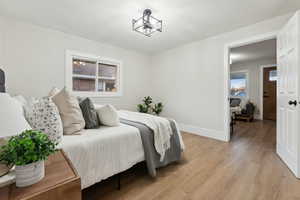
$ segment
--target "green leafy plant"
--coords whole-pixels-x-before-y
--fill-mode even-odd
[[[149,96],[145,97],[144,97],[142,101],[144,102],[142,104],[138,104],[137,107],[139,112],[144,113],[154,114],[158,115],[162,112],[163,108],[163,104],[161,102],[153,105],[153,99]]]
[[[156,104],[155,104],[153,108],[152,109],[153,112],[157,115],[158,115],[162,112],[163,108],[163,104],[160,102]]]
[[[138,104],[137,107],[138,107],[138,111],[142,113],[148,113],[149,110],[147,106],[143,104]]]
[[[9,165],[15,164],[16,165],[24,165],[47,159],[47,157],[56,151],[56,144],[51,141],[46,134],[39,131],[30,130],[26,130],[19,135],[11,137],[6,145],[1,147],[0,156],[0,162]]]
[[[151,112],[152,107],[151,106],[152,102],[153,102],[151,97],[149,96],[145,97],[144,97],[143,101],[142,99],[143,103],[144,104],[138,104],[138,111],[142,113],[147,113]]]

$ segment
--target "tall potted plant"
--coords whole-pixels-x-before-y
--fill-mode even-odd
[[[27,130],[19,135],[11,137],[6,145],[2,146],[0,153],[0,162],[9,165],[15,165],[16,179],[16,187],[23,187],[31,185],[38,182],[43,178],[45,174],[44,165],[44,160],[50,155],[56,151],[56,144],[51,141],[46,134],[39,131]]]

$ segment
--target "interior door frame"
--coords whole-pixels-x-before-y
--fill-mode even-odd
[[[260,91],[260,109],[259,107],[260,111],[259,109],[260,113],[260,117],[259,117],[262,121],[263,119],[263,77],[264,77],[263,73],[264,68],[268,68],[275,67],[277,68],[277,64],[270,64],[268,65],[264,65],[260,66],[260,84],[259,82],[260,86],[259,85],[260,89],[259,87]]]
[[[275,32],[270,32],[265,34],[261,34],[241,40],[232,42],[227,44],[225,44],[224,49],[224,123],[224,137],[225,141],[229,142],[230,140],[230,105],[229,103],[230,93],[230,49],[233,48],[243,46],[250,44],[272,39],[277,39],[277,35],[279,31],[273,31]]]

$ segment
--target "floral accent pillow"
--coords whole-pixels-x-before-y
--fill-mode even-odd
[[[58,109],[52,100],[48,97],[44,97],[44,98],[39,99],[29,103],[28,104],[25,108],[25,115],[28,122],[31,125],[32,129],[44,132],[46,134],[47,134],[50,140],[58,144],[62,140],[63,132],[63,127],[60,115]]]

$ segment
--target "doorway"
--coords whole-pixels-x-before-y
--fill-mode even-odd
[[[258,36],[243,40],[235,42],[225,45],[224,54],[224,63],[225,67],[224,74],[225,78],[223,79],[225,80],[224,85],[224,99],[226,99],[224,106],[225,112],[225,133],[224,140],[226,141],[230,141],[232,129],[231,123],[232,119],[231,120],[232,114],[231,116],[230,102],[232,98],[231,97],[231,76],[230,72],[231,72],[230,66],[235,63],[234,59],[244,57],[240,54],[241,55],[232,56],[231,54],[233,49],[257,43],[263,42],[269,40],[277,40],[277,32],[267,33],[269,34],[258,35]],[[256,83],[258,88],[262,83],[262,78],[261,73],[256,76],[257,80],[253,81],[252,82]],[[262,97],[263,93],[261,90],[258,98],[260,97],[261,101],[260,106],[262,107],[263,102],[262,101]],[[246,87],[245,90],[247,91],[248,89],[248,94],[250,94],[253,92]],[[261,120],[263,115],[260,111],[260,118]],[[248,84],[252,81],[248,79]],[[276,65],[276,62],[271,64],[272,65]],[[262,65],[264,66],[268,65],[267,63]],[[264,110],[262,109],[260,108],[260,110]],[[261,65],[260,68],[262,67]]]
[[[275,65],[273,66],[267,67],[263,67],[262,74],[263,79],[262,81],[263,85],[262,86],[263,95],[262,115],[263,113],[262,119],[265,120],[271,120],[276,121],[277,93],[277,66]]]
[[[276,50],[276,38],[270,39],[230,48],[230,66],[229,88],[230,110],[231,120],[237,119],[238,120],[242,120],[250,122],[254,120],[271,120],[276,121],[276,106],[277,72],[276,63],[277,59]]]
[[[299,96],[300,92],[299,88],[300,82],[299,74],[300,70],[299,68],[300,64],[299,53],[300,45],[299,41],[300,27],[300,11],[297,11],[278,32],[262,35],[243,41],[225,45],[224,61],[225,63],[225,83],[224,81],[225,88],[224,92],[225,102],[225,140],[230,142],[230,122],[231,116],[229,100],[230,94],[229,90],[230,82],[230,64],[229,59],[231,48],[238,47],[256,42],[264,41],[270,39],[276,39],[278,45],[276,50],[278,63],[277,68],[278,72],[277,97],[276,99],[277,103],[277,114],[275,124],[276,122],[276,153],[297,178],[300,178],[300,147],[299,132],[300,128],[298,123],[299,117],[299,103],[300,105]]]

